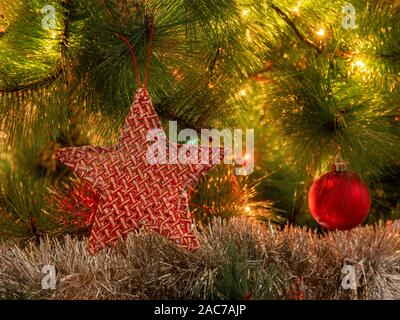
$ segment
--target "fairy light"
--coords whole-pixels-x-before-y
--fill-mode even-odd
[[[246,9],[242,11],[242,15],[244,16],[247,16],[249,14],[249,10]]]
[[[251,159],[251,155],[249,154],[245,154],[244,159],[244,160],[249,161]]]
[[[239,91],[239,96],[241,97],[245,97],[247,95],[247,91],[244,89],[243,89]]]
[[[321,28],[315,33],[320,37],[324,37],[325,35],[325,30],[322,28]]]
[[[179,68],[175,68],[172,70],[172,74],[174,78],[178,81],[180,81],[184,79],[184,76],[182,72]]]
[[[367,66],[365,64],[362,60],[358,60],[355,62],[355,66],[356,66],[363,69]]]
[[[50,30],[50,31],[49,33],[51,38],[53,39],[57,39],[57,38],[59,34],[57,30]]]
[[[250,211],[252,211],[250,206],[245,206],[244,208],[245,212],[250,213],[252,212]]]
[[[300,10],[300,6],[301,6],[303,1],[298,1],[296,6],[292,9],[293,12],[298,13]]]
[[[364,61],[360,59],[357,59],[351,63],[351,66],[353,71],[357,70],[362,72],[366,72],[367,71],[367,67]]]
[[[361,79],[365,82],[366,82],[370,81],[373,76],[372,70],[368,67],[367,63],[360,59],[356,59],[351,63],[351,67],[348,73],[350,77],[351,76],[356,76],[361,77]]]

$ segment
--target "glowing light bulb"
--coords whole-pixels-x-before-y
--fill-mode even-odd
[[[366,65],[365,64],[362,60],[359,60],[355,62],[355,66],[359,67],[360,68],[365,68]]]
[[[52,39],[56,39],[58,36],[58,32],[55,30],[51,30],[50,32],[50,36]]]
[[[247,95],[247,91],[244,89],[243,89],[239,91],[239,96],[243,97]]]
[[[352,62],[351,66],[353,70],[366,71],[367,69],[366,70],[366,65],[363,60],[358,59],[360,60],[356,60]]]
[[[317,35],[321,37],[325,36],[325,30],[322,28],[316,32]]]
[[[293,8],[293,11],[296,13],[298,13],[300,9],[300,5],[301,6],[303,1],[298,1],[297,4],[297,6]]]

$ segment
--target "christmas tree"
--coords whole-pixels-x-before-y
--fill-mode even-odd
[[[182,296],[165,291],[155,293],[153,298],[305,298],[378,298],[399,297],[400,284],[396,283],[394,291],[373,294],[364,288],[353,296],[342,295],[333,290],[311,294],[303,280],[301,268],[292,257],[285,267],[293,265],[293,274],[281,268],[285,253],[278,257],[265,269],[264,251],[274,248],[272,237],[279,237],[293,249],[298,245],[294,237],[307,237],[308,232],[297,227],[306,227],[312,240],[324,248],[332,244],[330,238],[318,239],[317,234],[329,237],[328,230],[345,243],[339,230],[349,230],[363,224],[373,226],[380,221],[380,234],[398,232],[390,223],[400,217],[399,187],[400,165],[400,2],[396,0],[295,0],[23,0],[0,0],[0,242],[28,244],[33,252],[47,240],[46,249],[56,251],[59,244],[72,245],[75,251],[92,234],[100,211],[117,200],[111,196],[103,207],[106,196],[101,192],[112,176],[102,177],[100,192],[97,179],[87,179],[80,173],[99,170],[64,164],[72,159],[60,159],[59,150],[84,150],[88,146],[103,146],[101,152],[96,149],[101,163],[105,152],[115,152],[124,145],[124,132],[132,135],[137,124],[128,131],[129,121],[148,124],[146,116],[129,117],[140,78],[151,101],[144,109],[142,100],[137,100],[138,109],[151,114],[153,105],[168,140],[187,148],[224,147],[225,163],[219,162],[208,172],[190,168],[200,179],[188,187],[174,199],[162,195],[167,186],[163,175],[150,186],[146,175],[132,194],[132,203],[137,203],[142,189],[159,189],[153,204],[143,201],[151,216],[160,214],[153,206],[166,201],[165,208],[176,208],[191,215],[182,219],[192,223],[200,242],[199,256],[208,262],[213,252],[220,262],[216,268],[205,263],[201,267],[215,270],[213,281],[205,283],[197,277],[192,291],[185,291],[185,283],[167,277],[163,286],[180,288]],[[190,265],[196,252],[185,253],[181,248],[157,238],[158,250],[166,250],[184,265]],[[143,239],[149,251],[154,236],[135,232],[135,238],[123,246],[135,245]],[[352,235],[359,246],[363,245],[359,237],[374,237],[373,227],[365,226]],[[154,218],[159,233],[180,243],[176,237],[162,230],[163,223]],[[146,229],[146,221],[133,221],[135,231]],[[131,215],[131,208],[121,206],[114,214]],[[335,257],[339,273],[344,260],[348,258],[345,254]],[[388,252],[397,252],[399,244],[388,241]],[[218,139],[203,139],[205,130],[215,133]],[[241,250],[236,250],[242,236],[249,235]],[[149,297],[141,282],[139,298]],[[23,287],[12,298],[29,293]],[[192,229],[185,229],[180,233],[191,237]],[[85,161],[92,153],[87,153],[76,161]],[[265,241],[269,245],[261,250],[259,244]],[[251,265],[252,258],[263,263]],[[144,248],[137,256],[147,256]],[[125,250],[122,246],[112,259]]]

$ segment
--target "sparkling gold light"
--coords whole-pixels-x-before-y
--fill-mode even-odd
[[[372,76],[373,76],[372,70],[370,69],[365,61],[359,58],[354,59],[351,64],[348,72],[349,76],[357,76],[361,77],[364,82],[366,82],[370,81]]]
[[[354,72],[356,70],[364,72],[365,71],[367,71],[367,69],[366,65],[364,61],[360,59],[358,59],[354,61],[351,64],[351,66]]]
[[[325,30],[323,28],[319,29],[316,33],[317,35],[321,37],[325,36]]]
[[[355,66],[359,67],[360,68],[365,68],[366,65],[365,64],[362,60],[359,60],[355,62]]]

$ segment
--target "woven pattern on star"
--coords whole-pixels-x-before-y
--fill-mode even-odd
[[[69,148],[61,149],[57,152],[58,159],[73,170],[79,176],[88,181],[99,194],[100,198],[97,212],[94,218],[89,244],[90,251],[94,253],[124,237],[130,232],[146,228],[154,231],[174,241],[179,245],[190,250],[198,248],[198,242],[194,233],[185,190],[194,184],[213,167],[216,159],[220,159],[223,155],[223,150],[214,148],[194,146],[198,156],[207,152],[210,158],[208,164],[198,164],[195,159],[191,159],[195,153],[191,153],[187,162],[183,164],[179,162],[172,164],[161,161],[150,164],[148,160],[147,153],[152,144],[147,139],[147,135],[150,130],[162,130],[161,122],[149,98],[146,90],[138,89],[118,145],[110,148],[98,147]],[[167,147],[179,149],[187,147],[166,141]]]

